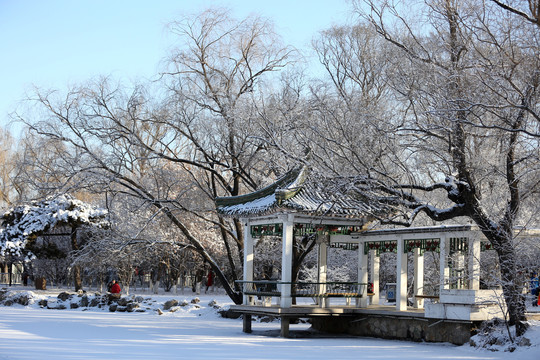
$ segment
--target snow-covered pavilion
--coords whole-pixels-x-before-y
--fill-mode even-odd
[[[328,331],[326,326],[338,318],[346,319],[337,327],[342,331],[365,335],[460,343],[468,341],[473,322],[501,316],[504,308],[500,289],[480,290],[480,256],[482,251],[490,250],[490,246],[478,229],[471,225],[459,225],[378,230],[367,231],[367,225],[374,220],[373,214],[382,215],[389,210],[373,204],[362,198],[328,192],[328,187],[310,178],[306,167],[291,171],[271,185],[249,194],[233,197],[218,198],[216,204],[219,214],[240,219],[244,227],[244,245],[243,304],[232,308],[244,314],[244,332],[251,332],[251,315],[267,315],[281,317],[281,336],[288,336],[290,319],[297,317],[311,317],[315,327]],[[281,280],[254,279],[254,239],[265,235],[281,236],[282,243]],[[313,283],[292,281],[293,237],[311,233],[317,236],[318,281]],[[327,253],[329,246],[358,251],[358,278],[356,282],[327,282]],[[380,254],[384,252],[395,252],[397,257],[395,295],[395,305],[389,305],[380,298],[379,274]],[[424,254],[428,250],[440,255],[440,280],[438,293],[424,294]],[[389,335],[366,324],[372,321],[379,323],[393,318],[400,323],[401,330]],[[413,297],[408,297],[407,276],[407,255],[414,253]],[[296,299],[314,299],[313,304],[295,303]],[[367,318],[385,315],[385,320]],[[373,286],[373,292],[367,292],[370,282]],[[334,303],[334,297],[347,300]],[[355,320],[364,324],[360,329]]]
[[[316,234],[318,249],[318,283],[324,284],[326,280],[326,251],[330,243],[330,236],[337,234],[346,235],[365,230],[366,225],[374,219],[372,214],[383,213],[385,209],[371,205],[361,199],[350,196],[337,196],[328,192],[322,184],[308,179],[308,170],[306,166],[289,172],[270,186],[249,194],[234,197],[218,198],[216,202],[218,213],[240,219],[244,226],[244,285],[244,304],[253,304],[253,297],[248,294],[255,291],[257,286],[266,283],[261,279],[255,280],[253,276],[254,246],[254,238],[266,235],[282,236],[282,263],[279,295],[281,308],[291,308],[293,295],[300,296],[292,281],[293,241],[295,236],[310,234]],[[363,284],[358,283],[355,289],[349,289],[360,298],[360,290],[365,291],[366,280]],[[318,292],[329,289],[320,288]]]

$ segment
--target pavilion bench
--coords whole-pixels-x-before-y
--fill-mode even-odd
[[[327,307],[329,305],[328,300],[330,298],[346,298],[346,305],[350,305],[352,299],[359,299],[364,296],[367,284],[351,282],[326,282],[322,283],[316,282],[298,282],[293,284],[292,289],[293,297],[308,297],[312,298],[323,307]]]
[[[331,298],[345,298],[350,306],[350,300],[354,298],[358,299],[363,297],[368,284],[349,282],[291,282],[291,297],[296,298],[302,297],[305,298],[312,298],[323,306],[327,303],[326,299]],[[243,285],[243,293],[246,295],[256,296],[264,301],[268,304],[268,298],[281,296],[280,285],[289,284],[284,282],[276,281],[271,281],[260,280],[256,281],[237,281]]]

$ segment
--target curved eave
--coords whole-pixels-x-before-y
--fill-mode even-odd
[[[294,169],[284,175],[280,178],[274,183],[266,187],[248,194],[241,195],[228,197],[216,197],[215,202],[218,212],[220,208],[228,207],[237,205],[248,204],[252,202],[266,197],[274,194],[278,188],[285,187],[296,179],[300,173],[301,169]]]
[[[239,218],[252,218],[283,213],[294,213],[316,218],[329,218],[353,220],[357,220],[363,222],[368,222],[376,219],[375,217],[369,214],[347,212],[325,211],[306,209],[288,204],[277,205],[277,202],[269,206],[262,208],[251,207],[247,210],[237,210],[233,208],[222,208],[219,213],[225,216]]]
[[[260,198],[247,203],[222,207],[218,209],[219,213],[225,216],[240,218],[251,218],[261,216],[266,216],[278,213],[297,213],[312,217],[355,219],[364,221],[370,221],[375,219],[374,214],[381,212],[364,204],[332,201],[323,201],[311,197],[300,189],[294,191],[294,195],[286,200],[278,201],[275,196],[271,194],[264,198]]]
[[[295,196],[302,187],[307,175],[307,167],[305,166],[300,168],[294,169],[285,174],[274,183],[264,188],[248,194],[230,197],[217,197],[215,201],[217,212],[226,216],[246,216],[250,214],[256,215],[266,213],[276,206],[280,205],[283,201]]]

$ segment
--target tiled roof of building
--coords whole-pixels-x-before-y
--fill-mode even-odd
[[[217,209],[220,214],[237,218],[261,216],[278,212],[297,212],[308,215],[353,218],[369,218],[376,214],[381,214],[385,212],[380,205],[371,203],[359,195],[355,196],[331,190],[333,181],[338,179],[326,179],[317,181],[309,176],[309,171],[307,166],[290,171],[271,185],[246,195],[216,198]],[[343,177],[338,180],[343,181]]]

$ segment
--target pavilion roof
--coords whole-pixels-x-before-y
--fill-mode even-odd
[[[231,197],[221,197],[216,199],[217,210],[221,215],[239,218],[244,217],[248,218],[282,212],[295,212],[315,216],[321,216],[351,218],[372,219],[375,214],[381,214],[387,211],[378,204],[370,203],[365,197],[329,190],[336,187],[331,186],[333,181],[338,179],[322,179],[317,180],[309,176],[309,170],[306,166],[294,169],[288,172],[271,185],[248,194]]]

